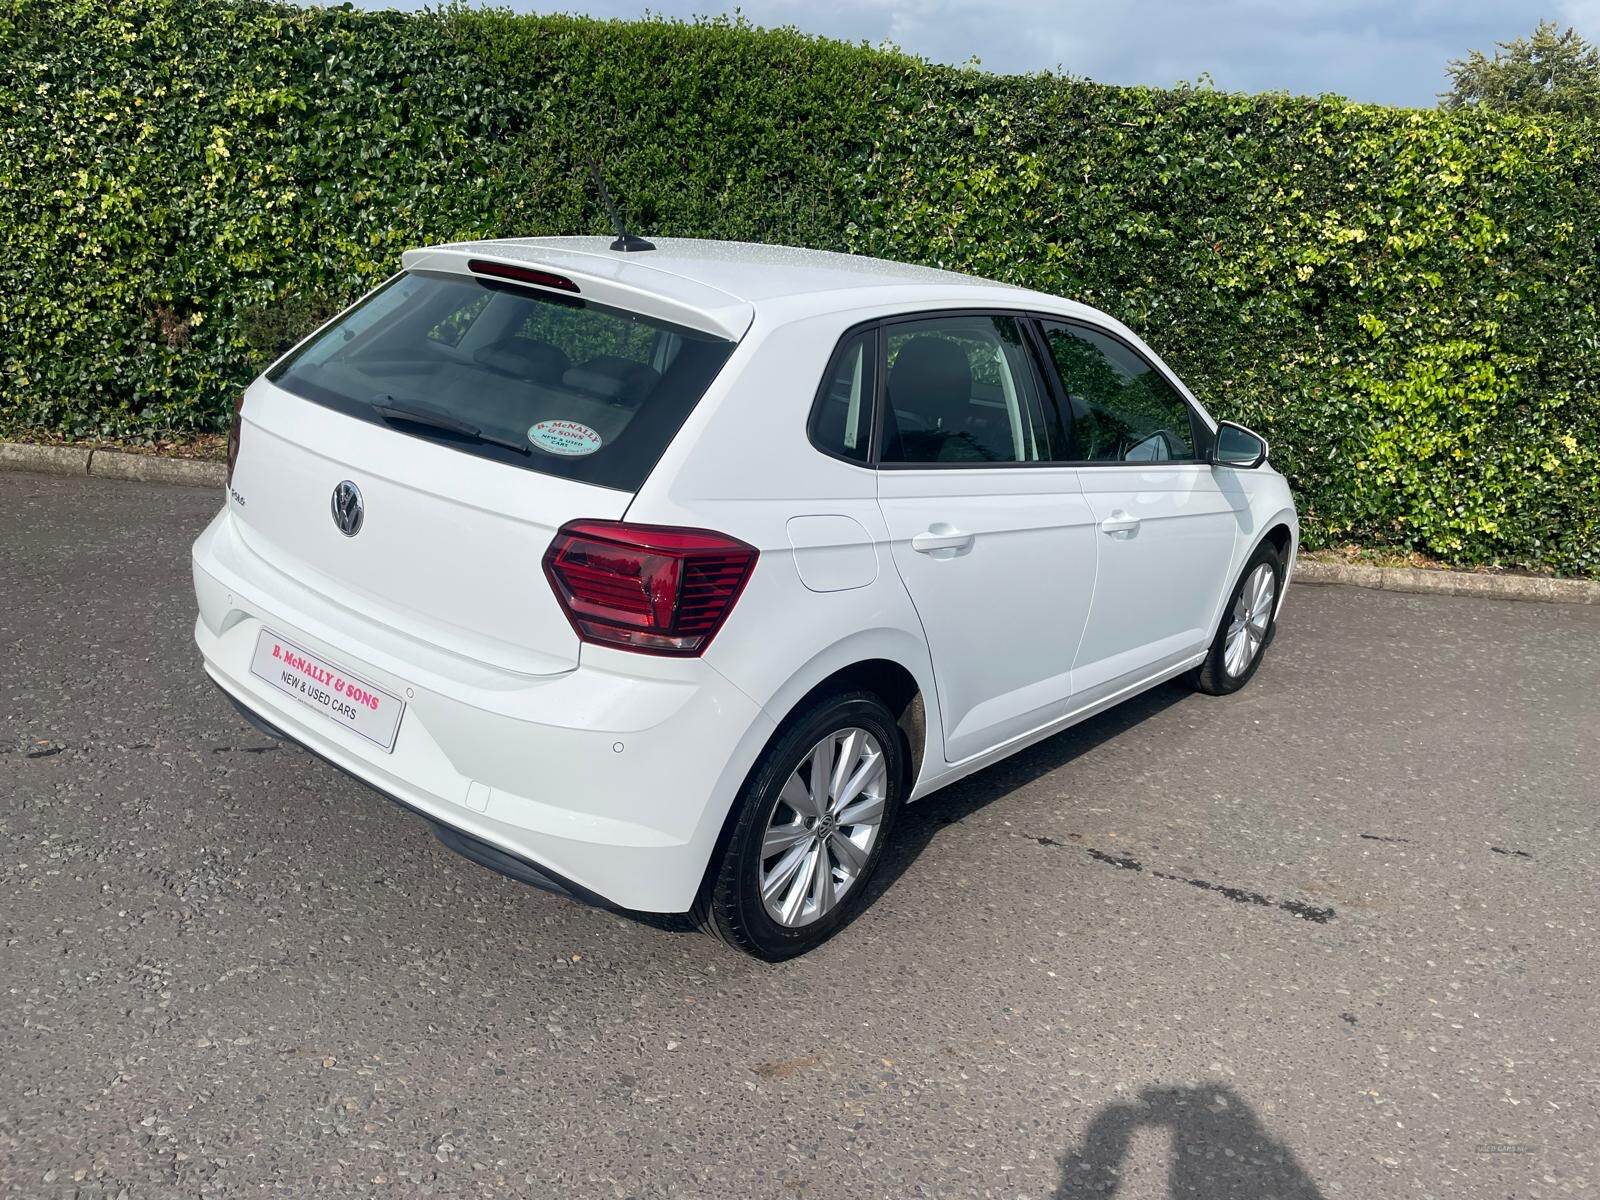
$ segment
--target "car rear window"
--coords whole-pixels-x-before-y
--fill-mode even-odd
[[[731,354],[732,341],[590,301],[470,276],[414,270],[397,276],[268,371],[269,380],[295,395],[353,416],[499,462],[621,490],[636,491]]]

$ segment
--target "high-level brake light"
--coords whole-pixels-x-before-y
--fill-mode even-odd
[[[566,277],[550,272],[530,267],[525,267],[485,260],[472,259],[468,261],[468,269],[475,273],[578,294],[580,290],[576,283]]]

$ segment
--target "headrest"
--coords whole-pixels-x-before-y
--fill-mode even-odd
[[[901,347],[889,375],[888,388],[891,403],[903,410],[945,420],[964,419],[971,399],[972,381],[970,364],[966,353],[959,344],[946,338],[930,335],[918,335]]]
[[[661,379],[660,373],[651,367],[620,356],[602,355],[565,371],[562,381],[566,386],[610,400],[643,400]]]
[[[473,355],[474,361],[497,371],[527,379],[551,382],[559,380],[570,365],[570,359],[563,351],[549,342],[513,335],[480,348]]]

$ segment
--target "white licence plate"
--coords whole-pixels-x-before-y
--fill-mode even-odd
[[[401,699],[365,681],[263,628],[260,634],[251,665],[252,674],[379,746],[386,752],[392,752],[405,705]]]

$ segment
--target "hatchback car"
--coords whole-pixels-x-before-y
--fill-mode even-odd
[[[226,506],[195,542],[196,638],[209,676],[262,728],[294,740],[427,818],[450,848],[528,883],[627,911],[692,914],[731,944],[771,960],[818,945],[858,910],[903,806],[1162,681],[1186,674],[1213,695],[1244,686],[1269,646],[1298,543],[1295,506],[1260,437],[1211,416],[1141,339],[1101,312],[1060,298],[937,270],[814,251],[682,239],[630,254],[594,237],[470,242],[407,252],[400,272],[283,357],[241,395],[230,440]]]

